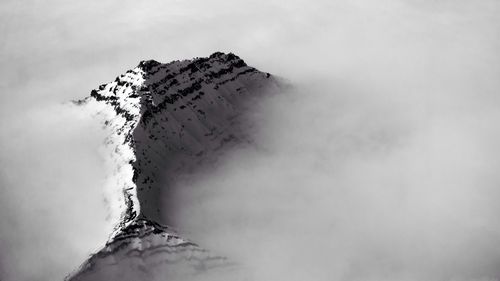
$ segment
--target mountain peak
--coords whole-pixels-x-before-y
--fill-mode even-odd
[[[143,60],[139,63],[138,67],[145,71],[147,71],[153,67],[156,66],[160,65],[161,63],[155,60],[151,59],[149,60]]]
[[[175,237],[168,226],[175,211],[175,202],[171,195],[178,188],[177,181],[180,176],[188,176],[195,171],[211,165],[232,147],[253,141],[249,129],[252,125],[244,115],[252,108],[256,98],[279,89],[279,84],[274,77],[249,66],[235,54],[218,52],[206,57],[201,57],[188,60],[174,61],[164,64],[154,60],[142,60],[137,67],[118,76],[114,81],[104,84],[93,90],[83,104],[97,108],[105,118],[104,124],[110,131],[110,137],[105,141],[111,152],[111,160],[114,166],[113,175],[106,184],[105,191],[111,218],[116,228],[105,247],[85,263],[81,270],[72,276],[70,280],[99,280],[99,272],[108,272],[108,257],[120,257],[121,261],[112,268],[125,266],[127,271],[135,255],[149,255],[149,251],[166,247],[169,254],[156,254],[154,259],[141,261],[156,268],[159,261],[166,261],[172,258],[170,254],[177,252],[168,247],[178,247],[169,243],[167,237]],[[194,244],[190,244],[189,255],[177,255],[179,260],[185,260],[189,265],[193,256],[205,266],[215,260],[222,261]],[[197,262],[194,269],[205,268]]]

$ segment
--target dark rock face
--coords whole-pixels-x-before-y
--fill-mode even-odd
[[[244,127],[236,117],[244,112],[250,98],[261,94],[274,84],[274,79],[245,64],[240,58],[232,54],[216,53],[207,58],[199,58],[189,61],[175,62],[163,65],[149,62],[140,63],[145,66],[145,81],[140,93],[142,106],[141,118],[133,134],[135,152],[138,157],[134,164],[134,181],[138,189],[138,197],[141,207],[141,214],[145,217],[166,223],[170,222],[163,214],[171,214],[174,210],[168,210],[168,196],[165,196],[176,177],[190,169],[196,169],[197,164],[211,158],[213,154],[230,142],[240,142],[248,139]],[[158,198],[167,198],[167,204],[158,203]]]
[[[112,201],[116,196],[116,209],[120,216],[115,232],[104,248],[88,260],[69,280],[166,280],[165,277],[182,279],[185,275],[228,264],[225,258],[214,255],[177,235],[164,225],[170,223],[170,216],[175,215],[169,196],[179,176],[187,175],[216,161],[223,152],[240,143],[252,141],[245,115],[259,97],[270,91],[278,91],[279,85],[274,77],[249,66],[236,55],[217,52],[208,57],[162,64],[153,60],[143,61],[135,68],[116,78],[114,82],[102,85],[91,91],[91,97],[85,100],[87,104],[106,104],[105,109],[113,111],[104,124],[110,126],[115,138],[108,143],[116,146],[117,161],[120,171],[125,171],[116,184],[119,188],[111,193]]]

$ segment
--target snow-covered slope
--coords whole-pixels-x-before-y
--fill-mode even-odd
[[[68,280],[155,280],[167,277],[175,278],[187,273],[194,274],[205,269],[229,264],[225,258],[212,254],[178,235],[165,225],[169,223],[169,213],[174,211],[167,200],[177,178],[209,165],[218,159],[223,152],[239,143],[251,141],[251,124],[244,116],[260,96],[279,89],[279,84],[274,77],[249,66],[236,55],[217,52],[208,57],[162,64],[153,60],[143,61],[135,68],[92,91],[91,96],[76,103],[99,111],[111,133],[106,142],[112,148],[110,157],[113,167],[113,174],[106,184],[105,191],[110,213],[110,219],[115,226],[115,230],[105,247],[84,263],[80,269],[70,276]]]

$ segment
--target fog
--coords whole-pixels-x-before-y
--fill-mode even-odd
[[[164,61],[210,55],[214,51],[234,52],[251,65],[284,78],[294,85],[294,89],[265,98],[252,115],[258,127],[254,143],[232,152],[211,171],[193,175],[178,184],[185,186],[178,194],[177,229],[206,248],[225,255],[251,269],[257,280],[496,280],[500,279],[500,224],[498,217],[500,143],[499,55],[500,5],[497,1],[419,1],[415,0],[349,1],[155,1],[144,3],[133,1],[1,1],[0,6],[0,280],[60,280],[102,244],[110,232],[102,190],[107,172],[102,144],[106,134],[92,115],[70,106],[66,101],[86,96],[91,89],[136,66],[141,59]]]

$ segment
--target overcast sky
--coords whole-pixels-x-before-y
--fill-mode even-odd
[[[252,266],[260,280],[498,280],[500,276],[499,166],[500,162],[500,94],[500,3],[494,0],[474,1],[459,0],[301,1],[67,1],[4,0],[0,4],[0,280],[60,280],[103,243],[110,232],[101,190],[106,177],[102,142],[105,136],[95,119],[63,102],[87,96],[91,89],[136,66],[140,60],[155,59],[162,62],[208,55],[216,51],[234,52],[258,69],[284,77],[296,86],[295,90],[267,99],[255,114],[261,128],[255,145],[236,152],[210,174],[200,174],[186,180],[186,188],[179,195],[178,228],[200,243]]]

